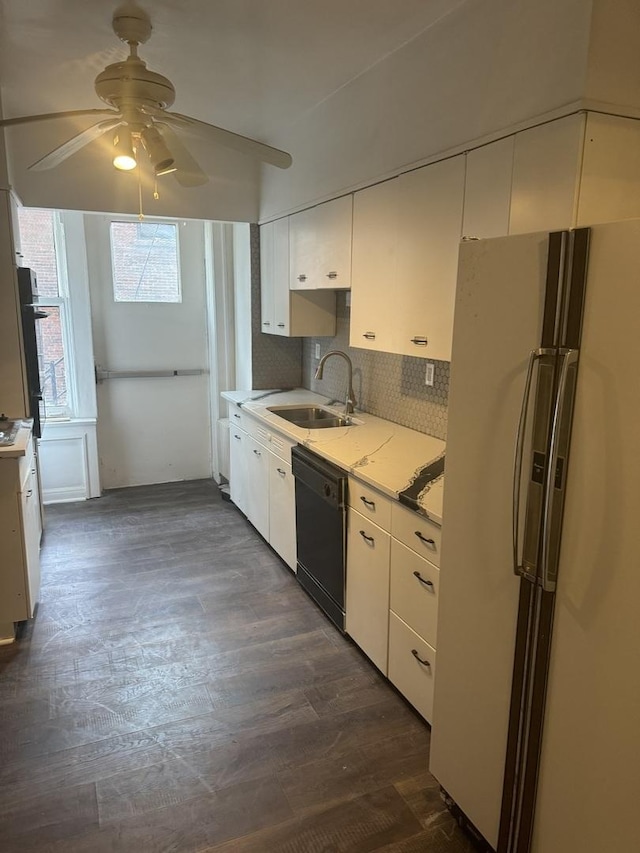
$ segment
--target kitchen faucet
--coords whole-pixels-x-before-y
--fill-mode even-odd
[[[356,402],[352,381],[353,371],[353,367],[351,359],[345,352],[337,350],[331,350],[323,355],[317,367],[315,375],[315,379],[322,380],[323,376],[324,365],[328,358],[335,355],[340,356],[345,359],[348,369],[348,388],[345,403],[345,416],[353,413]]]

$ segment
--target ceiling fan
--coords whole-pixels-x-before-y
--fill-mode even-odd
[[[88,115],[103,116],[99,121],[71,138],[28,167],[33,171],[54,168],[88,144],[105,134],[113,132],[113,165],[120,170],[136,169],[142,151],[146,152],[156,176],[173,173],[182,186],[199,186],[209,181],[207,176],[174,131],[192,131],[206,139],[283,169],[291,166],[292,158],[288,153],[252,139],[186,115],[167,111],[175,99],[175,90],[171,81],[159,73],[149,70],[138,54],[138,46],[148,40],[153,29],[147,13],[132,1],[117,8],[113,15],[112,24],[115,34],[129,45],[129,55],[125,60],[108,65],[95,79],[95,92],[111,109],[81,109],[12,118],[0,120],[0,127],[4,127],[61,118]]]

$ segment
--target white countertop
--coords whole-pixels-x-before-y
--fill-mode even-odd
[[[0,446],[0,459],[15,458],[25,456],[29,440],[31,436],[32,428],[32,421],[23,421],[24,425],[18,431],[14,443],[6,446]]]
[[[369,414],[357,412],[352,416],[355,425],[324,430],[301,429],[267,409],[273,406],[289,406],[312,403],[343,413],[341,405],[329,407],[327,398],[305,389],[288,390],[225,391],[221,395],[229,401],[241,406],[243,410],[259,418],[273,430],[293,439],[392,498],[418,511],[437,523],[442,524],[443,473],[421,487],[421,476],[425,480],[425,468],[441,459],[445,451],[445,442],[441,440]]]

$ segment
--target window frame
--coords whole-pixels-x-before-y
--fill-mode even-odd
[[[148,305],[177,306],[183,303],[182,273],[180,235],[180,220],[158,217],[145,217],[142,222],[138,217],[122,215],[110,218],[108,231],[109,237],[109,254],[111,270],[111,290],[114,303],[121,305]],[[115,268],[113,255],[114,247],[112,236],[112,226],[116,223],[142,225],[172,225],[175,229],[175,249],[178,299],[174,300],[144,299],[119,299],[116,295]]]
[[[46,314],[46,309],[55,307],[59,309],[63,356],[64,358],[67,400],[65,405],[53,405],[45,401],[46,418],[52,420],[67,420],[73,418],[78,408],[77,380],[75,366],[75,352],[73,336],[73,325],[71,321],[70,293],[67,263],[67,250],[64,227],[60,211],[47,208],[23,207],[23,211],[40,211],[45,210],[52,214],[52,224],[53,240],[58,286],[58,296],[38,295],[38,305]]]

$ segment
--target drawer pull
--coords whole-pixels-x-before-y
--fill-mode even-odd
[[[33,493],[33,489],[29,489],[26,493],[26,498],[30,498]]]
[[[415,535],[424,543],[435,549],[435,540],[426,537],[419,531],[415,531]]]
[[[305,274],[301,274],[297,276],[297,280],[301,282],[303,282],[307,280],[307,276]]]
[[[239,440],[241,440],[241,436],[237,434],[234,434],[234,439]]]
[[[361,501],[369,508],[371,508],[375,509],[375,502],[366,498],[367,497],[361,496],[360,497]]]
[[[374,340],[376,338],[376,334],[373,332],[367,332],[363,334],[363,337],[370,340]]]
[[[284,477],[286,475],[286,471],[284,469],[278,468],[276,469],[277,473]]]
[[[371,544],[373,544],[375,541],[374,537],[370,536],[369,536],[362,530],[359,531],[359,532],[361,536],[362,536],[364,540]]]
[[[285,327],[285,323],[278,323],[278,328],[283,328]]]
[[[234,417],[238,419],[241,419],[241,415],[236,413],[234,413]]]
[[[327,273],[326,277],[332,280],[336,279],[338,275],[337,272],[333,271]]]
[[[433,589],[434,585],[432,581],[429,580],[422,577],[419,571],[414,571],[413,574],[419,581],[421,583],[429,588]]]
[[[263,324],[263,326],[269,326],[271,325],[270,321],[264,321]]]
[[[418,651],[416,649],[412,649],[411,652],[412,654],[419,663],[424,666],[430,669],[431,665],[429,661],[420,658]]]
[[[426,346],[428,345],[428,341],[426,337],[419,337],[417,336],[410,339],[413,344],[420,346]]]
[[[254,448],[253,452],[257,457],[261,457],[261,452],[255,449]]]

